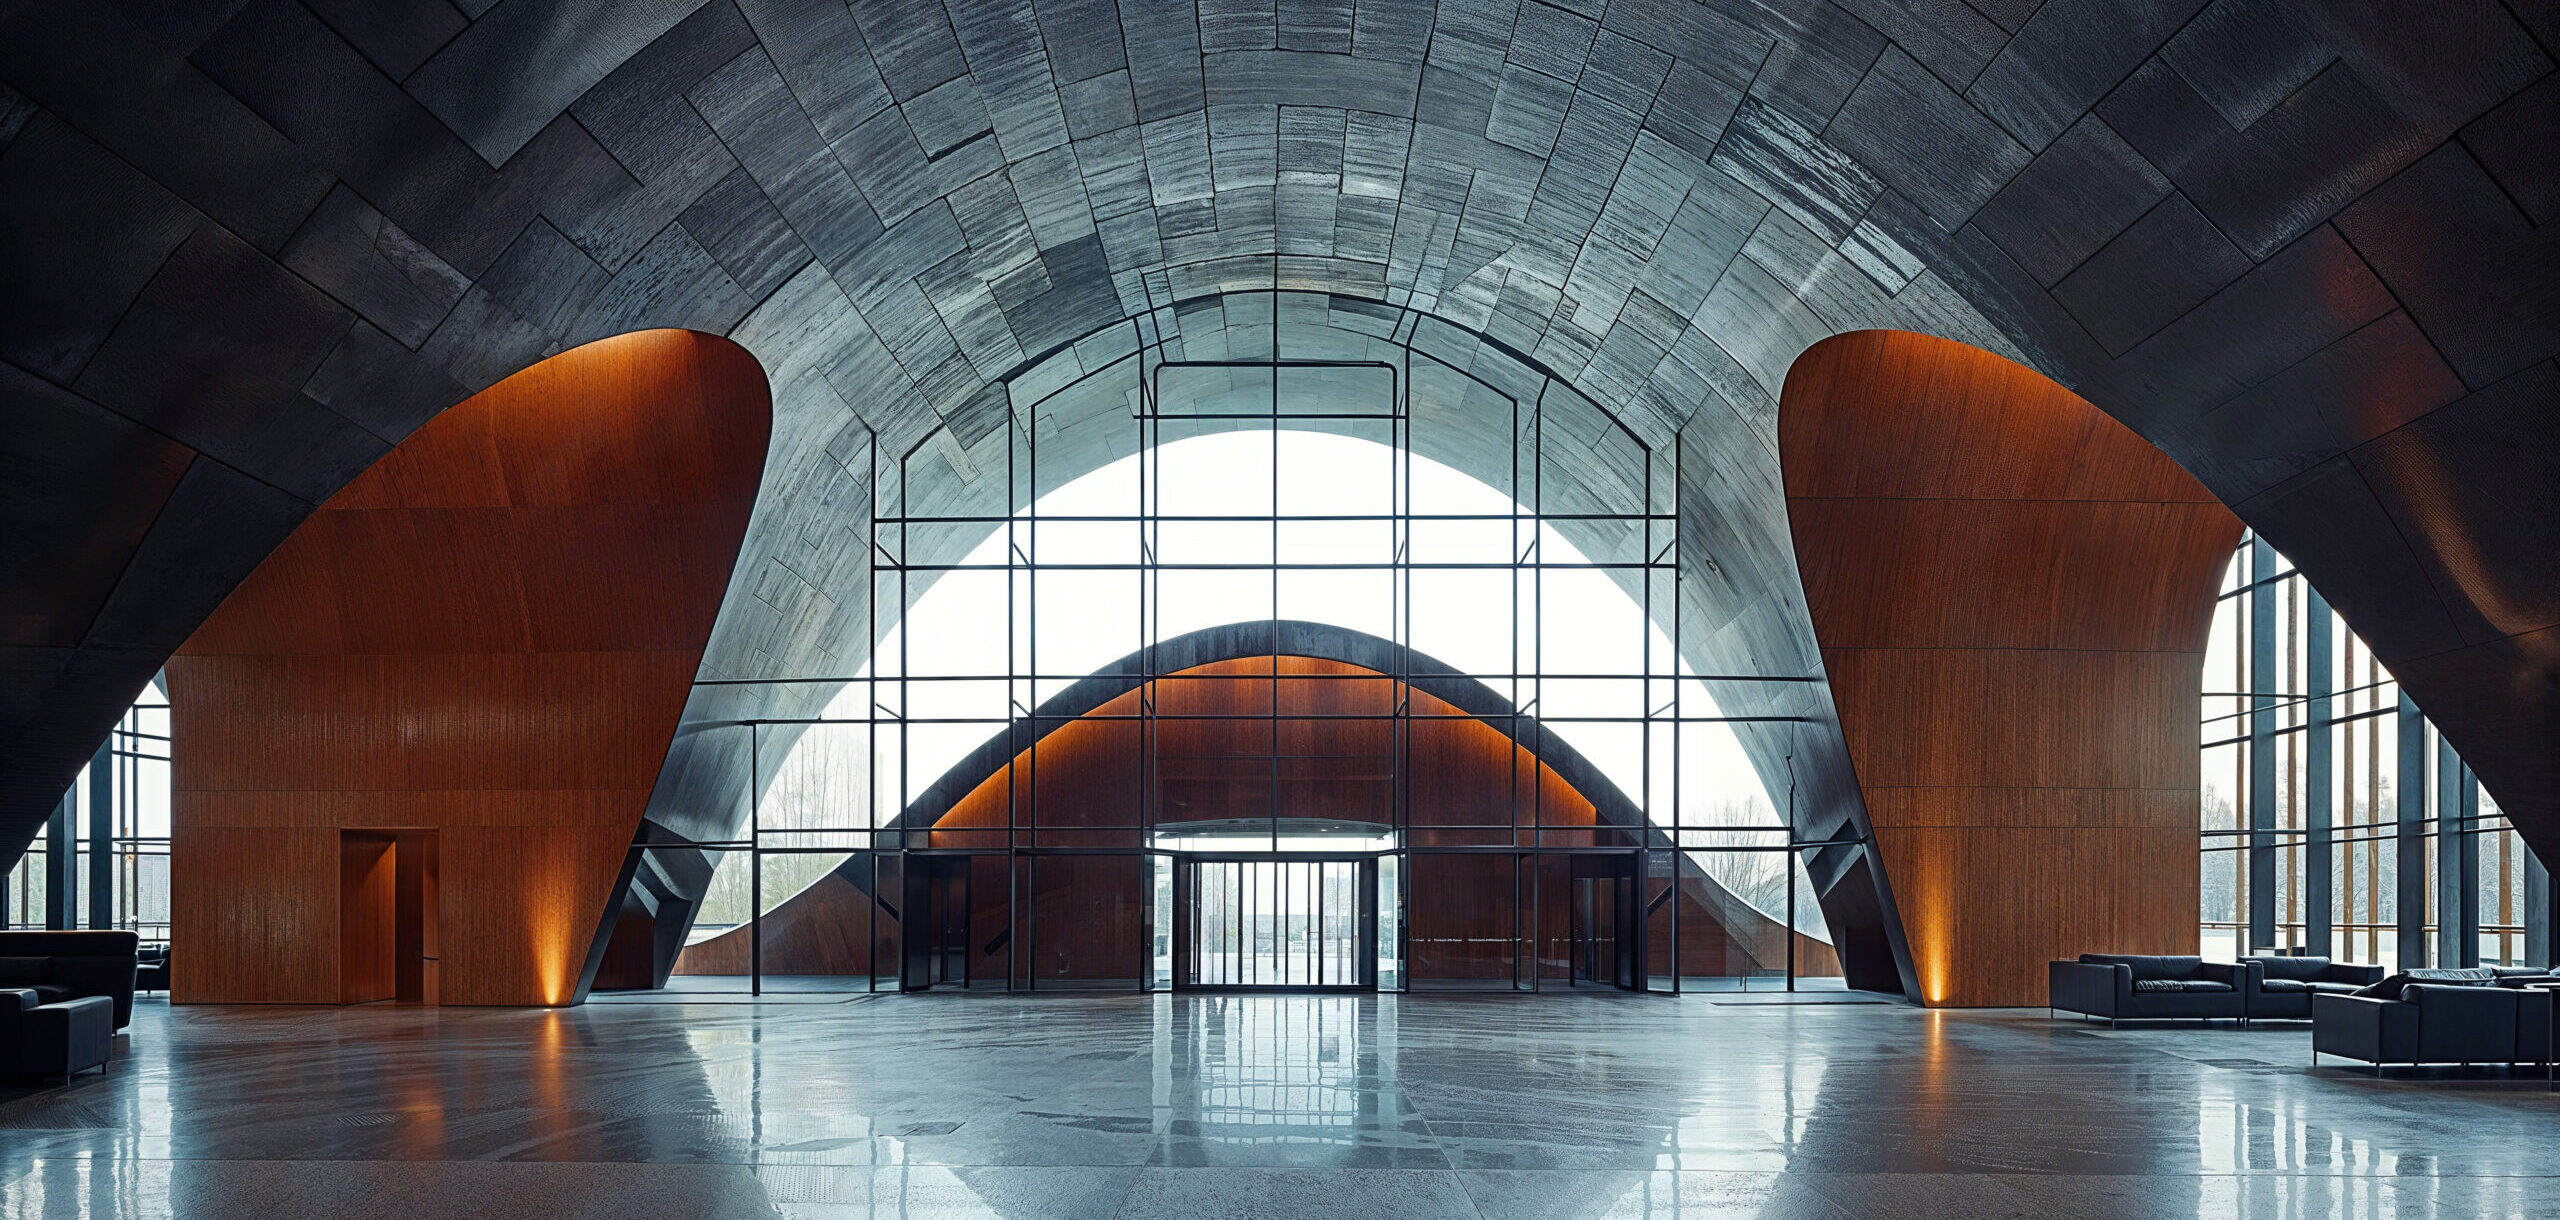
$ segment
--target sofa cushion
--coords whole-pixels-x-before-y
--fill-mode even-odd
[[[2088,953],[2080,956],[2081,962],[2128,965],[2135,979],[2193,980],[2198,977],[2202,962],[2200,956],[2161,956]]]
[[[2312,985],[2304,980],[2297,978],[2268,977],[2262,980],[2261,989],[2267,992],[2301,993],[2309,991]]]
[[[46,981],[50,973],[51,957],[0,956],[0,988],[25,987]]]
[[[2308,981],[2320,978],[2327,972],[2332,959],[2316,956],[2253,956],[2243,960],[2259,963],[2266,979],[2271,983],[2280,979],[2290,981]]]
[[[2392,974],[2375,983],[2355,990],[2356,995],[2393,1000],[2405,999],[2402,993],[2408,986],[2416,984],[2444,986],[2493,986],[2497,979],[2489,970],[2481,968],[2414,968]]]
[[[2234,989],[2229,984],[2211,980],[2191,979],[2137,978],[2132,985],[2135,992],[2142,993],[2202,993],[2229,992]]]
[[[2315,993],[2350,995],[2357,993],[2360,989],[2359,984],[2316,980],[2303,984],[2306,989]]]

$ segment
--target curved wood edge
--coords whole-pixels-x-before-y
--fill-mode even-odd
[[[1902,332],[1860,331],[1823,340],[1799,356],[1782,391],[1778,432],[1792,538],[1828,680],[1928,1005],[2041,1005],[2046,961],[2087,951],[2194,953],[2197,941],[2200,672],[2215,595],[2241,526],[2203,486],[2129,429],[2034,371],[1962,343]]]
[[[544,360],[436,416],[316,511],[219,607],[169,663],[173,734],[172,938],[184,946],[172,980],[178,1002],[338,1002],[340,839],[348,831],[432,832],[441,875],[436,919],[444,1003],[524,1005],[567,1003],[594,924],[618,872],[696,674],[759,491],[772,415],[763,370],[742,347],[717,336],[663,329],[611,337]]]

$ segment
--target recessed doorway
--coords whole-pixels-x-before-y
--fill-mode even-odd
[[[391,1000],[414,1004],[439,1003],[439,857],[437,832],[430,830],[341,831],[340,840],[339,1002],[354,1004]]]

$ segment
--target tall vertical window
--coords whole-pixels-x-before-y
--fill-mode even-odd
[[[137,930],[147,942],[166,940],[169,920],[170,746],[169,709],[163,690],[155,682],[124,714],[90,763],[66,791],[58,807],[20,860],[0,880],[0,927],[38,929],[49,927],[109,927]],[[59,882],[64,880],[60,905],[51,901]],[[68,869],[56,855],[68,854]]]
[[[2227,573],[2213,622],[2203,677],[2201,940],[2205,955],[2225,959],[2252,951],[2302,952],[2389,966],[2514,964],[2523,961],[2529,852],[2470,770],[2399,688],[2392,675],[2288,560],[2252,534],[2241,541]]]

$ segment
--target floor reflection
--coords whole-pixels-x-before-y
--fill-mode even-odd
[[[2013,1013],[1949,1013],[1885,1006],[1576,994],[1532,997],[1246,995],[845,997],[839,1002],[618,1004],[564,1010],[183,1008],[146,999],[112,1073],[60,1088],[0,1090],[0,1216],[240,1215],[986,1216],[1331,1215],[1806,1217],[1933,1214],[2218,1217],[2560,1215],[2560,1097],[2524,1073],[2308,1071],[2304,1029],[2113,1030]]]

